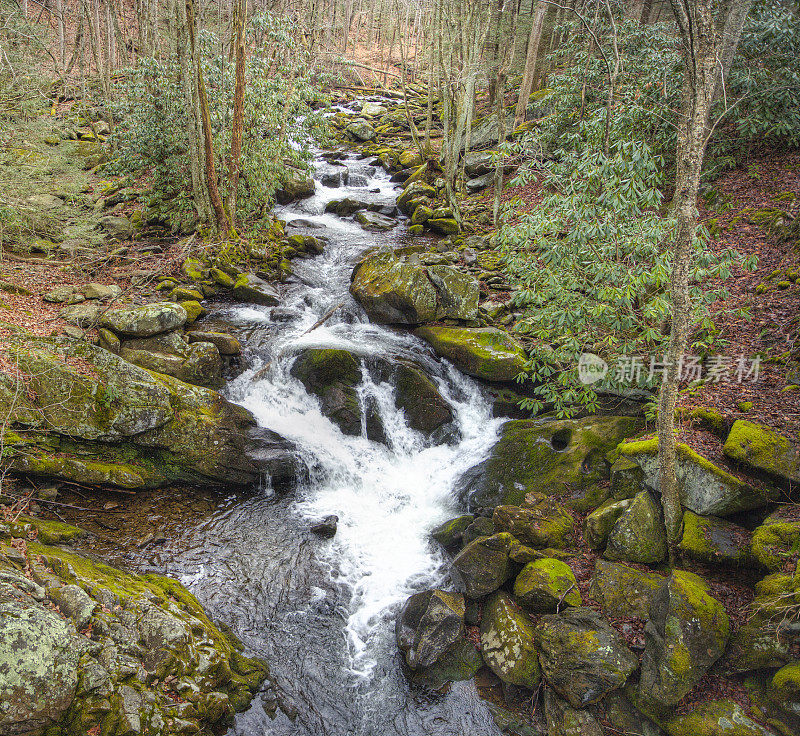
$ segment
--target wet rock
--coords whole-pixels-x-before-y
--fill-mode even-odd
[[[361,224],[362,228],[369,231],[388,231],[396,227],[397,221],[393,219],[377,213],[361,211],[357,214],[355,218],[358,223]]]
[[[512,574],[512,567],[508,556],[515,542],[514,538],[506,532],[480,538],[467,545],[453,560],[453,567],[460,575],[463,580],[468,598],[480,598],[498,589]]]
[[[172,376],[191,384],[214,387],[220,384],[222,364],[219,352],[214,344],[200,341],[188,344],[183,336],[173,332],[152,337],[122,341],[119,351],[120,357],[143,368]]]
[[[770,499],[768,492],[753,488],[715,465],[681,442],[677,447],[676,472],[681,490],[681,502],[687,508],[700,515],[726,516],[766,505]],[[645,482],[654,489],[658,488],[658,466],[657,439],[625,443],[619,448],[622,455],[635,461],[643,470]]]
[[[760,471],[787,482],[800,483],[800,449],[795,442],[765,426],[744,420],[737,420],[733,425],[724,445],[723,451],[726,456],[753,470]]]
[[[509,333],[495,328],[462,328],[438,326],[427,326],[417,330],[415,334],[430,343],[437,354],[455,364],[459,369],[472,376],[492,381],[507,381],[512,380],[525,369],[527,360],[524,350]]]
[[[683,518],[683,534],[678,548],[684,556],[707,562],[734,566],[743,565],[752,565],[756,562],[750,548],[752,533],[747,529],[720,518],[711,516],[700,516],[687,509]]]
[[[546,688],[544,696],[544,708],[547,719],[547,736],[604,736],[605,732],[594,716],[589,711],[573,708],[568,702],[561,698],[550,688]]]
[[[536,643],[539,650],[543,676],[551,687],[575,708],[583,708],[598,701],[607,694],[623,686],[638,666],[638,658],[629,650],[625,641],[608,623],[601,615],[589,609],[571,608],[558,615],[546,615],[541,618],[535,632]]]
[[[413,673],[413,679],[436,689],[447,682],[470,679],[483,664],[480,654],[464,635],[464,620],[465,608],[463,595],[438,590],[428,590],[410,597],[401,610],[396,627],[396,640],[407,664]]]
[[[445,547],[449,547],[453,546],[461,541],[463,532],[474,521],[474,516],[470,514],[457,517],[446,522],[435,528],[431,533],[431,537]]]
[[[443,397],[434,383],[421,369],[414,365],[400,362],[384,365],[383,375],[389,374],[395,386],[395,403],[404,413],[409,426],[413,429],[429,435],[454,419],[451,407]]]
[[[398,208],[409,217],[413,215],[417,206],[425,199],[435,200],[438,193],[436,188],[424,182],[418,181],[413,181],[407,185],[397,199],[396,203]],[[412,202],[417,202],[416,206],[412,205]]]
[[[323,413],[331,419],[345,434],[357,436],[361,435],[361,420],[362,414],[356,386],[362,381],[360,361],[352,354],[344,350],[328,349],[309,349],[300,354],[291,368],[291,374],[302,382],[307,391],[319,396]]]
[[[493,520],[490,518],[478,516],[465,528],[462,534],[462,546],[465,547],[480,538],[493,536],[498,531],[495,527]]]
[[[334,537],[338,529],[338,525],[339,517],[336,515],[330,515],[325,517],[322,521],[316,524],[311,527],[311,532],[325,538],[330,538]]]
[[[541,673],[534,640],[534,624],[528,616],[514,601],[509,595],[501,592],[491,596],[485,603],[480,630],[482,654],[487,666],[504,682],[534,690],[540,683]]]
[[[650,564],[662,561],[667,555],[666,529],[665,529],[660,506],[651,493],[643,490],[633,499],[628,507],[616,521],[608,537],[608,541],[604,555],[607,559],[611,560]]]
[[[290,202],[312,196],[315,192],[316,186],[313,178],[301,176],[293,176],[286,179],[280,188],[276,192],[276,199],[281,204],[287,204]]]
[[[493,508],[499,505],[519,505],[530,492],[563,495],[566,489],[572,497],[568,505],[579,508],[595,507],[605,499],[608,491],[596,485],[607,476],[608,466],[605,456],[619,441],[637,432],[640,425],[636,419],[625,417],[591,417],[578,420],[511,420],[502,425],[500,438],[492,450],[489,459],[470,470],[459,483],[459,496],[467,502],[471,510]]]
[[[349,198],[339,199],[341,200],[332,200],[326,204],[325,212],[337,214],[342,217],[350,216],[362,210],[369,210],[371,206],[370,202]]]
[[[421,225],[427,222],[433,216],[433,211],[431,208],[424,205],[420,205],[415,208],[411,221],[412,225]]]
[[[694,687],[724,652],[730,632],[730,621],[722,605],[708,594],[704,581],[696,576],[682,571],[675,571],[655,595],[650,608],[650,619],[645,628],[646,644],[641,666],[639,697],[657,709],[673,707]]]
[[[232,291],[234,297],[238,300],[244,302],[267,306],[277,306],[280,302],[280,296],[276,289],[270,284],[251,273],[246,273],[238,276],[234,284]]]
[[[174,330],[184,325],[187,319],[186,311],[179,305],[169,302],[162,302],[136,307],[123,308],[106,312],[101,319],[100,326],[107,328],[117,334],[132,337],[148,337]]]
[[[527,610],[536,613],[546,613],[556,611],[558,607],[579,606],[583,603],[575,576],[570,567],[565,563],[557,559],[545,558],[528,563],[516,578],[514,585],[514,595]]]
[[[778,507],[753,533],[751,545],[753,554],[757,560],[769,570],[774,571],[782,569],[788,565],[793,568],[800,557],[800,504],[791,504]]]
[[[433,216],[426,221],[425,225],[435,232],[445,236],[457,235],[460,231],[460,227],[457,221],[452,218],[438,218]]]
[[[614,563],[599,559],[595,562],[595,569],[588,594],[601,604],[604,614],[613,617],[635,617],[645,620],[649,617],[650,606],[654,596],[663,586],[665,578],[657,573],[645,572],[627,565]]]
[[[357,141],[366,142],[374,140],[376,137],[376,133],[374,128],[370,124],[365,121],[356,121],[346,126],[346,131],[351,137]]]

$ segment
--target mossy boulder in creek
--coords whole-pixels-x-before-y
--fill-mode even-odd
[[[650,609],[650,619],[645,627],[645,649],[642,661],[638,696],[657,711],[674,707],[701,679],[724,652],[730,634],[730,620],[722,604],[710,595],[703,580],[690,573],[676,570],[654,596]]]
[[[294,474],[294,462],[288,443],[266,430],[259,430],[250,412],[229,402],[212,390],[186,384],[172,377],[144,370],[101,348],[79,341],[45,338],[14,337],[8,348],[31,390],[18,392],[19,378],[0,371],[0,408],[10,420],[4,436],[5,458],[12,470],[93,485],[111,485],[134,490],[178,481],[206,485],[254,483],[266,472],[278,481]]]
[[[130,337],[144,338],[174,330],[184,325],[187,320],[187,314],[184,308],[178,304],[170,302],[148,304],[143,306],[118,309],[105,313],[100,320],[100,326],[108,329],[119,335]]]
[[[233,297],[242,302],[248,303],[252,303],[265,306],[277,306],[280,302],[280,296],[276,289],[269,283],[251,273],[247,273],[239,275],[234,283],[232,291]]]
[[[638,666],[638,660],[635,654],[629,650],[625,641],[600,614],[586,608],[571,608],[562,613],[542,616],[536,629],[535,638],[540,654],[542,673],[548,684],[575,708],[583,708],[598,701],[608,693],[623,686]]]
[[[316,190],[316,185],[313,178],[304,176],[298,174],[286,177],[280,188],[276,192],[276,198],[279,204],[286,204],[293,201],[313,196]]]
[[[404,655],[406,663],[413,673],[412,680],[436,689],[448,681],[469,680],[483,664],[480,654],[472,643],[465,638],[464,616],[465,606],[463,595],[439,590],[429,590],[411,596],[404,605],[399,615],[396,626],[396,638],[398,646]]]
[[[700,515],[726,516],[744,511],[762,507],[769,503],[771,496],[767,491],[756,489],[715,465],[683,443],[679,443],[677,447],[676,470],[683,506]],[[646,483],[654,489],[658,489],[659,483],[658,439],[654,438],[649,440],[631,442],[620,445],[619,452],[639,464],[643,471]]]
[[[5,706],[0,714],[0,734],[36,733],[51,725],[56,733],[74,735],[90,733],[145,734],[210,732],[232,723],[234,711],[246,709],[268,673],[265,663],[241,656],[242,645],[232,635],[224,634],[210,621],[195,598],[176,581],[154,575],[132,575],[58,548],[29,544],[26,559],[0,554],[0,607],[6,609],[0,617],[0,698]],[[82,635],[77,633],[73,619],[79,614],[90,619]],[[173,692],[186,705],[177,712]],[[57,602],[67,620],[50,607]],[[70,601],[80,601],[88,605],[74,606]],[[160,683],[171,682],[169,690]]]
[[[595,564],[595,570],[590,584],[589,595],[600,604],[604,613],[612,617],[634,617],[642,619],[648,619],[650,606],[654,596],[663,586],[665,578],[657,573],[645,572],[630,566],[598,559]]]
[[[358,358],[348,351],[333,349],[310,349],[303,352],[295,361],[291,369],[291,374],[302,382],[307,391],[319,396],[323,413],[331,419],[345,434],[357,436],[361,435],[362,419],[362,412],[356,387],[362,380],[361,364]]]
[[[517,542],[507,531],[490,536],[478,538],[466,546],[453,560],[453,567],[460,575],[465,585],[467,597],[480,598],[498,589],[512,574],[512,564],[509,559],[509,554]]]
[[[575,576],[571,568],[565,563],[557,559],[545,558],[528,563],[519,574],[514,583],[514,594],[524,608],[535,613],[555,612],[559,606],[581,606],[582,600]]]
[[[520,687],[535,689],[540,683],[541,673],[534,640],[534,624],[529,617],[508,594],[500,592],[491,596],[485,603],[480,629],[481,645],[484,660],[489,668],[503,681]]]
[[[474,520],[474,516],[470,514],[466,514],[447,521],[435,528],[431,533],[431,537],[445,547],[450,547],[461,541],[464,532]]]
[[[667,556],[667,546],[666,531],[659,503],[649,491],[642,491],[631,502],[627,509],[620,515],[609,534],[604,556],[610,560],[624,561],[649,564],[661,562]]]
[[[671,718],[662,724],[670,736],[777,736],[776,732],[755,721],[751,716],[746,713],[740,704],[731,700],[713,700],[693,705],[690,711]]]
[[[479,328],[464,328],[440,326],[425,326],[415,331],[416,335],[430,344],[438,355],[448,360],[461,370],[469,375],[491,381],[511,381],[526,368],[526,355],[519,343],[507,332],[493,327]]]
[[[608,476],[608,464],[604,456],[626,437],[638,431],[640,424],[636,419],[625,417],[589,417],[581,420],[511,420],[502,425],[500,438],[492,449],[488,459],[466,472],[459,483],[459,495],[471,510],[493,508],[499,505],[520,505],[529,493],[535,492],[547,495],[569,496],[567,505],[580,510],[594,508],[607,499],[608,490],[598,484]]]
[[[427,267],[413,254],[399,255],[393,251],[383,250],[368,255],[357,264],[352,273],[350,291],[354,298],[363,306],[371,321],[381,324],[398,324],[417,325],[443,318],[470,320],[477,316],[479,290],[477,282],[469,276],[450,266],[443,265]]]
[[[726,456],[753,470],[762,472],[791,483],[800,483],[800,448],[797,443],[765,426],[745,420],[737,420],[733,425],[724,445],[723,451]]]
[[[415,208],[412,204],[412,202],[426,198],[435,200],[438,194],[436,188],[422,181],[411,181],[404,189],[397,199],[397,206],[403,213],[409,216],[413,216]]]
[[[794,567],[800,557],[800,505],[796,504],[780,506],[754,531],[751,544],[753,553],[756,559],[768,569],[774,571],[784,568],[787,564]]]
[[[680,552],[686,557],[707,562],[735,566],[749,566],[755,563],[750,545],[752,534],[749,530],[723,519],[711,516],[700,516],[688,510],[683,515],[683,534],[679,546]],[[800,528],[797,533],[800,537]]]

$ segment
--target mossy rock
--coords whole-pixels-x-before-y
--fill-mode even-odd
[[[685,444],[679,443],[677,447],[676,470],[683,506],[701,515],[725,516],[765,506],[772,500],[773,496],[770,491],[753,487],[715,465]],[[618,453],[638,463],[644,472],[645,480],[650,487],[657,489],[659,472],[658,439],[629,442],[619,446]]]
[[[0,522],[0,535],[7,534],[13,538],[30,539],[33,534],[39,542],[45,544],[68,544],[75,540],[86,536],[86,531],[72,525],[25,515],[21,515],[15,522]]]
[[[609,536],[615,524],[621,515],[629,508],[633,501],[632,499],[616,500],[612,498],[605,502],[586,517],[584,524],[584,539],[592,549],[599,550],[605,547]]]
[[[604,555],[608,560],[652,564],[660,562],[666,558],[667,552],[666,531],[660,505],[649,491],[642,491],[630,503],[615,522],[609,534]]]
[[[638,659],[628,647],[625,641],[600,614],[585,608],[570,608],[562,613],[542,616],[535,632],[536,644],[540,652],[540,661],[543,675],[548,684],[574,708],[583,708],[597,702],[609,693],[623,686],[638,666]]]
[[[417,330],[414,334],[430,343],[437,354],[453,363],[461,370],[469,375],[491,381],[510,381],[525,370],[527,360],[525,352],[518,342],[507,332],[494,328],[463,328],[439,326],[427,326]]]
[[[464,531],[474,520],[473,514],[467,514],[455,518],[445,522],[434,529],[431,533],[431,537],[445,547],[450,547],[460,542]]]
[[[788,438],[763,425],[745,420],[737,420],[733,425],[724,445],[723,451],[725,455],[746,467],[792,483],[800,483],[800,449],[796,443]]]
[[[732,635],[724,656],[716,666],[716,670],[727,676],[762,670],[775,670],[791,662],[795,657],[794,653],[800,644],[800,632],[795,631],[792,623],[779,617],[762,621],[755,616],[738,628]]]
[[[752,538],[752,552],[756,559],[769,570],[774,571],[782,569],[788,565],[794,568],[800,556],[800,505],[795,504],[778,507],[754,532]]]
[[[544,708],[547,724],[545,733],[549,736],[605,736],[606,732],[593,714],[587,709],[577,709],[555,693],[552,688],[546,688],[544,692]]]
[[[683,571],[674,571],[654,597],[650,609],[650,620],[645,628],[645,651],[642,659],[639,696],[657,711],[672,708],[698,683],[710,668],[723,655],[730,633],[730,620],[722,604],[708,593],[701,578]]]
[[[650,605],[655,595],[662,587],[665,581],[665,577],[653,572],[646,572],[624,564],[609,562],[599,558],[595,564],[595,570],[590,584],[589,595],[600,604],[604,613],[612,617],[635,617],[645,620],[649,618]]]
[[[494,509],[492,519],[494,528],[499,531],[508,531],[523,544],[535,548],[567,548],[574,531],[574,520],[569,510],[552,498],[532,493],[526,497],[523,506],[499,506]]]
[[[464,623],[465,605],[463,595],[439,590],[428,590],[411,596],[404,605],[398,618],[396,629],[396,639],[399,647],[404,654],[406,662],[411,669],[423,669],[433,665],[465,634]]]
[[[772,678],[768,688],[769,697],[783,710],[796,716],[800,716],[800,662],[796,661],[782,667]]]
[[[148,337],[177,329],[186,323],[187,315],[184,309],[180,305],[168,302],[164,302],[135,307],[121,308],[105,313],[101,319],[100,326],[104,327],[119,335],[130,337]]]
[[[522,610],[507,593],[495,593],[486,602],[480,627],[481,645],[484,660],[489,668],[503,681],[519,687],[535,689],[541,681],[541,672],[534,639],[534,624],[527,614]]]
[[[460,227],[457,221],[453,218],[443,217],[439,218],[432,216],[425,223],[426,226],[435,232],[445,236],[457,235],[460,231]]]
[[[679,546],[680,552],[687,557],[707,562],[732,566],[750,566],[756,563],[750,547],[752,534],[749,530],[718,517],[700,516],[688,510],[683,515],[683,534]]]
[[[547,558],[534,561],[525,566],[516,579],[514,585],[514,594],[524,608],[535,613],[546,613],[555,611],[560,606],[581,606],[582,599],[573,570],[565,563],[557,559]]]
[[[502,532],[491,536],[479,538],[467,545],[453,560],[453,568],[457,571],[464,583],[467,596],[474,599],[482,597],[498,589],[513,573],[512,565],[509,559],[509,554],[517,542],[508,532]]]
[[[626,417],[590,417],[577,420],[510,420],[502,426],[500,437],[487,460],[471,469],[461,480],[458,490],[460,497],[472,510],[490,508],[500,505],[520,505],[528,494],[558,495],[564,504],[578,510],[588,510],[600,505],[608,496],[609,490],[599,485],[608,475],[608,464],[604,456],[623,439],[638,432],[641,425],[638,420]]]
[[[395,386],[395,405],[402,410],[410,428],[429,435],[454,419],[451,407],[441,394],[435,383],[430,379],[420,367],[409,363],[392,361],[393,375],[392,381]]]
[[[773,573],[765,577],[756,584],[755,589],[756,596],[751,607],[756,621],[771,621],[785,617],[789,612],[800,609],[800,574],[796,573]]]
[[[740,704],[731,700],[713,700],[693,705],[689,712],[669,719],[662,724],[670,736],[776,736],[775,732],[757,722],[744,710]]]

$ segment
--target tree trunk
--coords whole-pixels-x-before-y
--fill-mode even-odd
[[[515,127],[521,125],[525,120],[527,108],[533,88],[534,81],[544,18],[547,8],[547,4],[539,1],[535,10],[528,45],[525,67],[515,114]]]
[[[236,0],[234,7],[235,45],[235,85],[233,118],[231,128],[231,146],[229,168],[228,212],[234,227],[237,220],[237,198],[240,174],[244,110],[245,72],[245,32],[246,0]]]
[[[727,5],[715,13],[716,0],[671,0],[681,37],[684,62],[683,117],[678,132],[675,193],[673,205],[676,222],[671,290],[673,312],[670,339],[665,359],[666,367],[660,394],[658,424],[659,484],[664,512],[669,546],[670,562],[674,563],[681,535],[682,515],[679,484],[676,475],[676,459],[675,414],[680,378],[680,362],[686,351],[691,320],[691,305],[689,297],[689,276],[692,246],[697,222],[696,204],[708,134],[708,120],[717,82],[720,39],[717,28],[725,28]]]

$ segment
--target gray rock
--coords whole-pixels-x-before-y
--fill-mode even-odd
[[[367,142],[376,139],[376,133],[373,127],[365,121],[361,120],[362,121],[356,121],[347,126],[346,130],[351,137],[358,141]]]
[[[608,537],[608,541],[604,556],[611,560],[650,564],[662,561],[667,555],[666,531],[660,506],[649,491],[642,491],[633,500],[616,521]]]
[[[516,541],[507,531],[492,536],[479,538],[467,545],[453,560],[453,567],[460,575],[464,583],[468,598],[479,598],[496,590],[513,575],[509,555]]]
[[[106,285],[95,283],[91,283],[82,288],[83,296],[87,299],[106,300],[118,297],[122,294],[122,289],[116,285]]]
[[[370,231],[388,231],[396,227],[397,221],[393,219],[377,213],[363,211],[358,213],[355,218],[361,225],[363,229]]]
[[[466,182],[466,188],[468,192],[472,194],[485,189],[494,184],[495,176],[493,173],[489,173],[476,178],[470,179]]]
[[[101,227],[104,231],[110,240],[124,241],[132,238],[135,232],[134,227],[128,218],[109,215],[100,218],[99,222]]]
[[[149,337],[174,330],[184,325],[187,320],[186,310],[180,305],[170,302],[160,302],[137,307],[123,308],[107,312],[103,315],[100,325],[120,335],[132,337]]]
[[[59,316],[67,322],[77,327],[84,328],[89,328],[95,325],[102,311],[102,307],[95,303],[81,303],[65,307],[59,311]]]
[[[270,284],[251,273],[246,273],[239,276],[236,281],[233,288],[233,296],[240,301],[267,306],[277,306],[280,301],[280,296],[276,289]]]
[[[89,624],[96,605],[94,601],[79,586],[73,584],[63,586],[52,591],[50,597],[59,608],[61,612],[73,620],[78,631],[85,629]]]
[[[597,720],[589,711],[576,709],[557,695],[551,688],[546,688],[544,699],[544,707],[547,720],[547,736],[604,736],[605,732]]]

